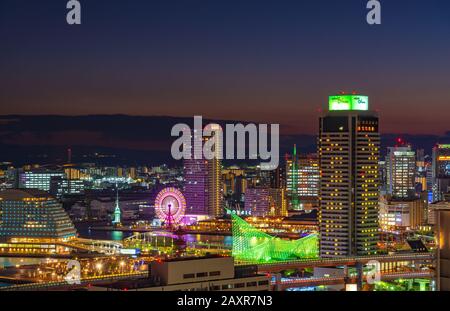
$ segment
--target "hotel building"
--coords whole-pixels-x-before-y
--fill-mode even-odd
[[[72,222],[60,203],[53,198],[49,197],[48,193],[42,191],[30,189],[23,190],[15,189],[0,191],[0,238],[37,238],[63,240],[70,239],[76,237],[76,231]]]
[[[192,148],[191,151],[191,159],[184,159],[184,174],[185,182],[184,193],[187,205],[186,215],[194,215],[214,217],[219,217],[224,214],[223,203],[222,168],[221,153],[220,139],[216,143],[215,157],[212,159],[205,159],[202,155],[196,159]],[[194,147],[198,150],[202,150],[204,144],[208,139],[197,140],[193,139]],[[216,124],[210,124],[210,130],[215,131],[221,130],[220,126]]]
[[[60,203],[43,191],[31,189],[11,189],[0,192],[0,252],[54,253],[68,250],[62,243],[76,238],[77,234],[76,230],[72,222]]]
[[[320,118],[319,127],[318,147],[319,163],[321,178],[319,196],[320,256],[324,258],[331,258],[377,254],[378,226],[379,167],[378,169],[380,141],[378,118],[376,113],[369,111],[368,97],[357,95],[339,95],[329,97],[329,110]]]

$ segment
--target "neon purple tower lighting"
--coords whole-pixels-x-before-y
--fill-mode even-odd
[[[191,148],[191,159],[184,159],[184,173],[185,183],[184,192],[186,199],[187,206],[186,213],[189,215],[208,215],[208,161],[202,156],[195,158],[194,152],[194,147],[201,150],[203,146],[203,140],[192,139],[193,148]],[[199,135],[195,129],[194,131],[194,135]]]

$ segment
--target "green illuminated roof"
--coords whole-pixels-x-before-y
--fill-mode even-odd
[[[313,259],[318,258],[318,235],[312,234],[297,240],[286,240],[272,236],[261,231],[249,224],[237,215],[232,212],[232,226],[233,242],[232,253],[235,258],[239,260],[254,262],[270,262],[283,261],[293,259]]]
[[[337,95],[329,97],[329,111],[345,111],[352,110],[365,111],[369,110],[369,103],[368,96],[358,95]]]

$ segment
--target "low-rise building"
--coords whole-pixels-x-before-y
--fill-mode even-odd
[[[270,291],[270,276],[263,274],[257,274],[257,266],[235,266],[233,257],[209,256],[211,257],[181,258],[159,261],[153,261],[150,266],[150,274],[149,279],[131,282],[120,282],[107,286],[102,286],[90,287],[89,290],[99,291],[118,290],[155,291]]]
[[[379,216],[380,226],[385,230],[409,230],[417,228],[425,223],[425,215],[427,202],[421,199],[403,200],[391,200],[382,198],[379,203]]]

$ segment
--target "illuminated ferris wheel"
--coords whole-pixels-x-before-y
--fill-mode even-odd
[[[155,200],[155,209],[156,215],[167,227],[179,226],[185,214],[186,206],[186,201],[184,196],[177,188],[169,187],[165,188],[159,192]]]

